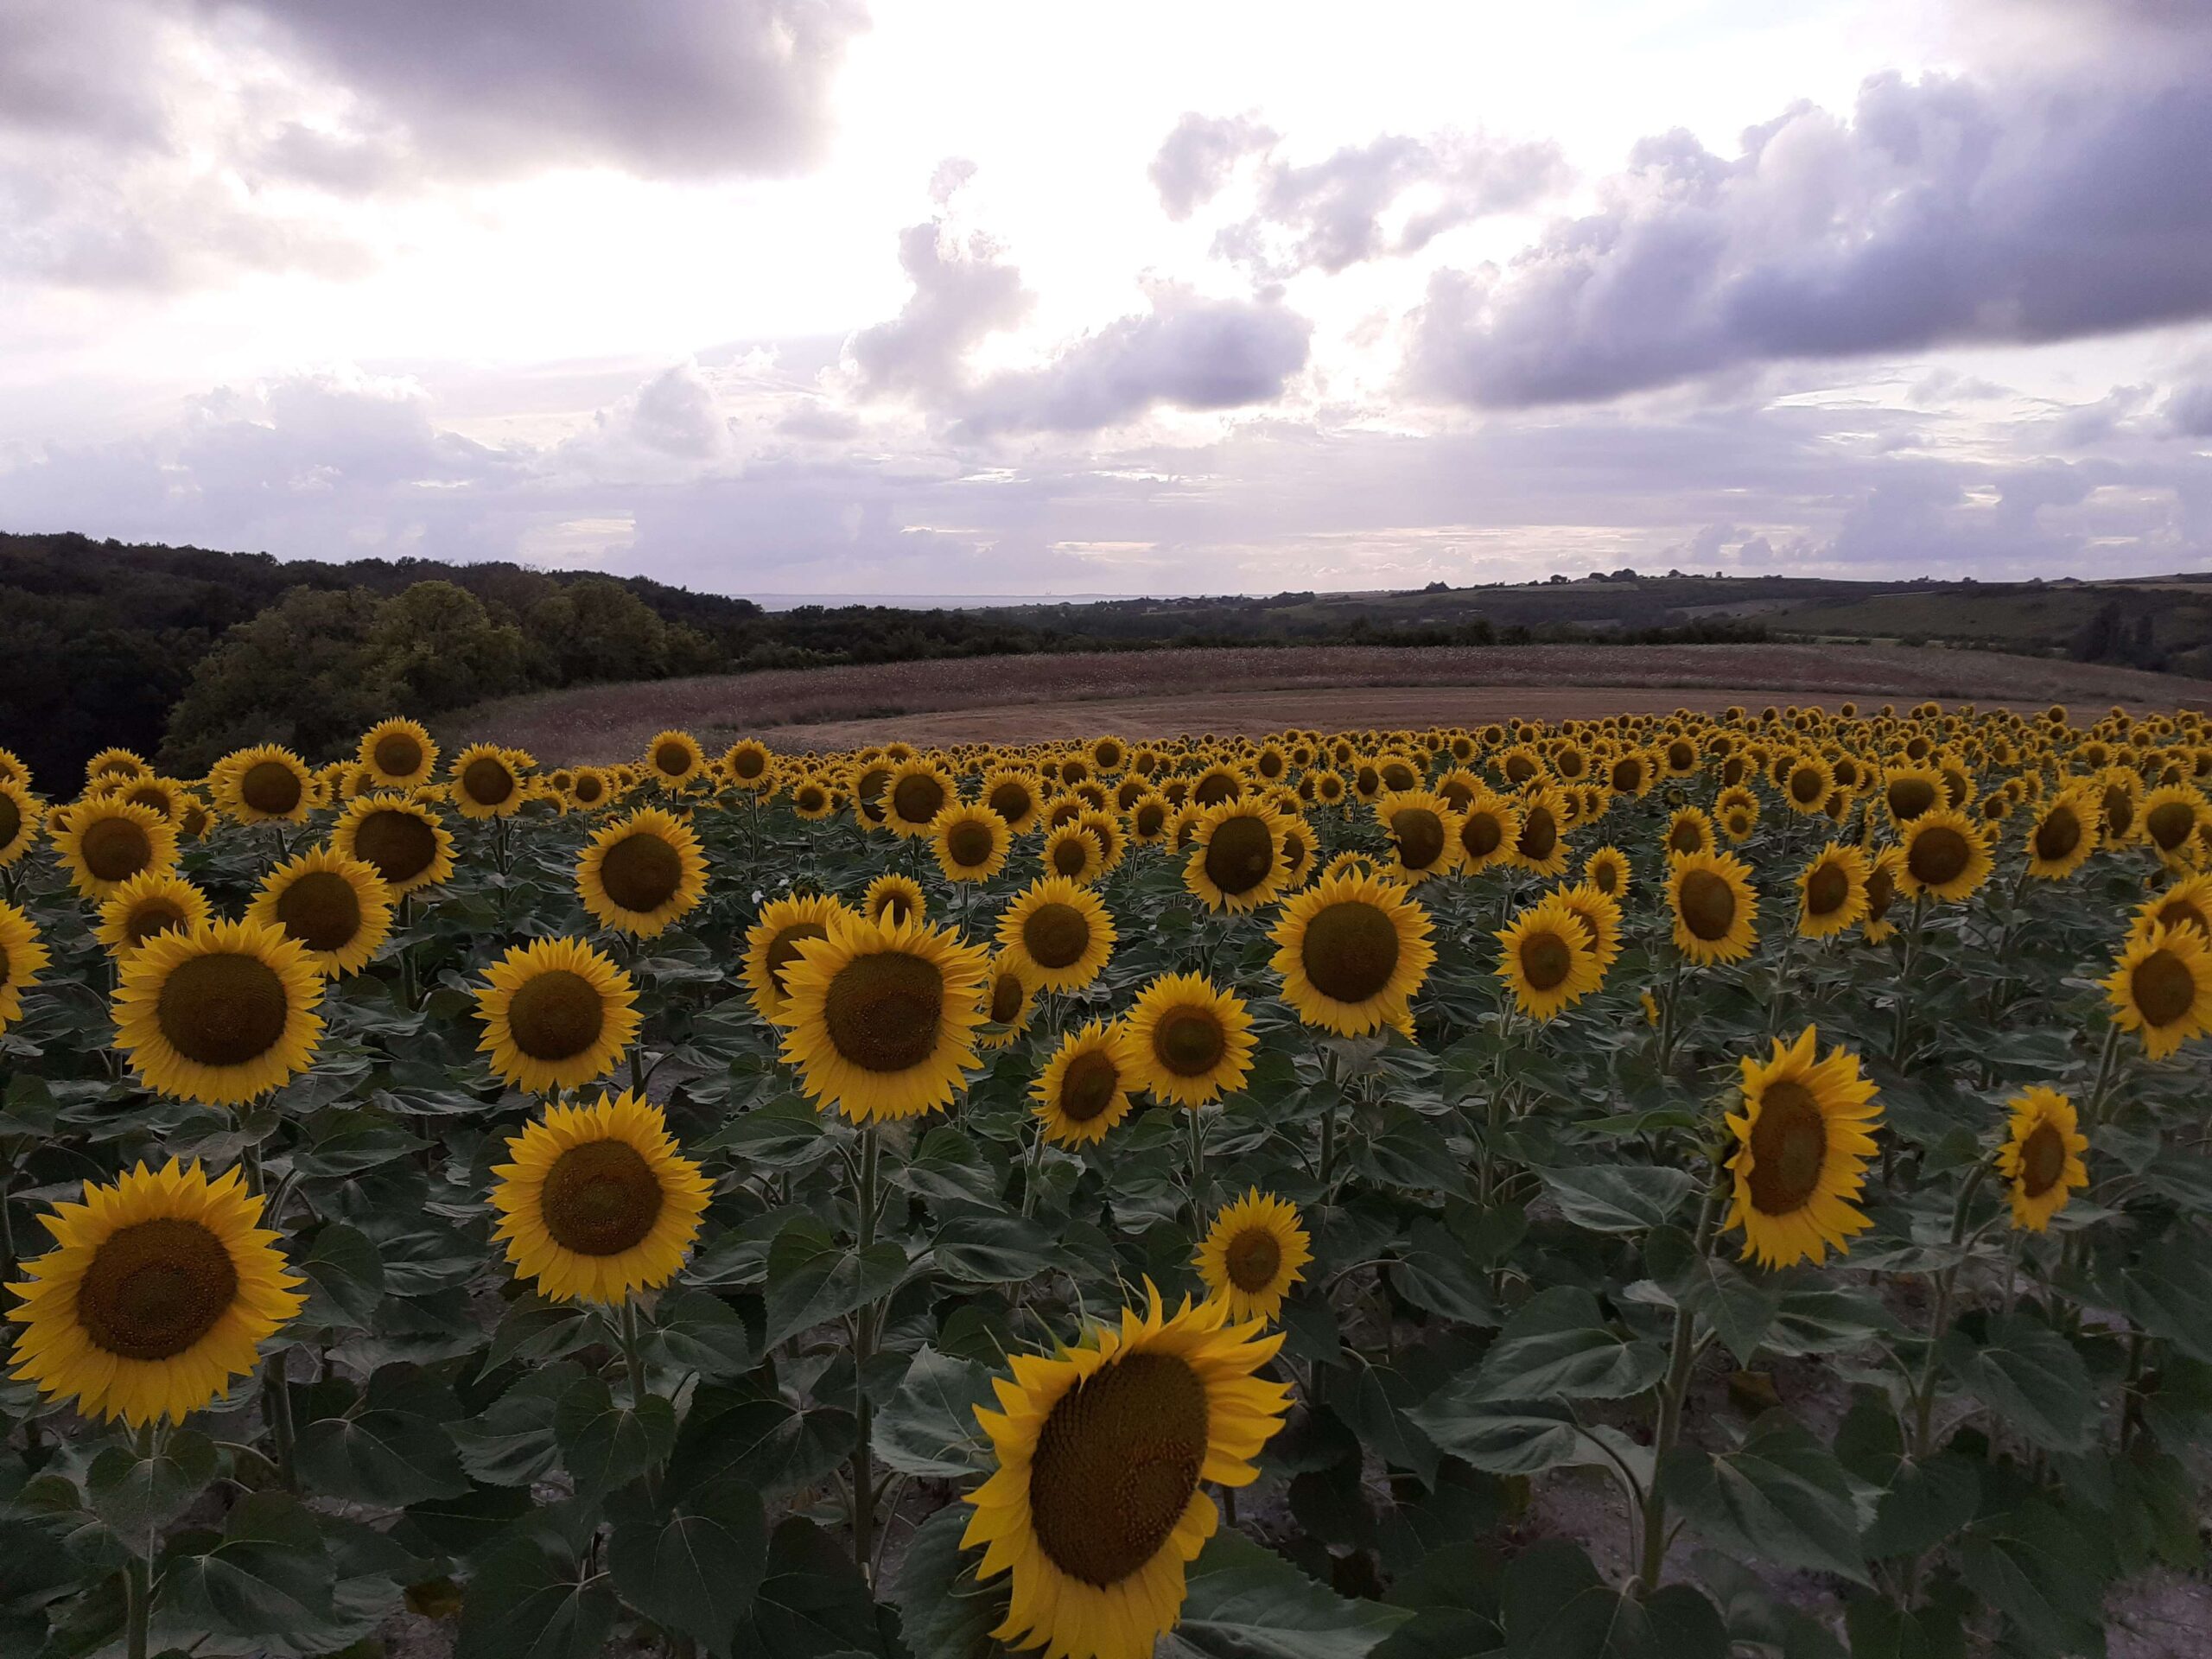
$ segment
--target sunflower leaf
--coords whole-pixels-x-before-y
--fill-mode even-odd
[[[645,1503],[634,1487],[620,1496],[611,1510],[613,1529],[607,1559],[616,1587],[627,1605],[659,1624],[689,1635],[711,1653],[728,1652],[738,1624],[748,1613],[767,1563],[767,1532],[759,1492],[736,1482],[723,1480],[690,1486],[664,1510]]]
[[[915,1355],[895,1399],[875,1418],[874,1444],[876,1456],[893,1470],[910,1476],[964,1479],[979,1469],[982,1433],[974,1414],[976,1407],[995,1404],[987,1368],[979,1363],[952,1358],[925,1345]]]
[[[1677,1446],[1659,1471],[1660,1487],[1710,1543],[1785,1567],[1834,1573],[1856,1583],[1868,1584],[1861,1544],[1861,1491],[1829,1449],[1784,1413],[1771,1410],[1761,1417],[1738,1450],[1716,1456],[1697,1447]]]
[[[798,1219],[779,1232],[768,1253],[766,1287],[766,1321],[764,1344],[772,1349],[794,1335],[882,1299],[896,1287],[906,1271],[907,1254],[899,1243],[880,1240],[863,1251],[836,1241],[818,1222]]]
[[[1947,1372],[2008,1427],[2049,1450],[2062,1452],[2086,1451],[2096,1435],[2096,1396],[2086,1364],[2070,1343],[2030,1314],[1964,1318],[1940,1340],[1936,1351]]]
[[[216,1474],[219,1459],[214,1444],[202,1434],[181,1427],[173,1433],[157,1453],[143,1457],[128,1446],[108,1446],[93,1459],[86,1478],[86,1492],[92,1509],[111,1529],[142,1550],[147,1540],[181,1512]]]
[[[555,1439],[580,1495],[606,1493],[664,1464],[676,1440],[674,1407],[665,1397],[649,1395],[630,1405],[615,1401],[606,1381],[589,1376],[566,1392],[558,1402],[554,1419]]]
[[[1310,1580],[1282,1558],[1226,1529],[1214,1535],[1186,1571],[1188,1592],[1179,1624],[1157,1643],[1157,1659],[1362,1659],[1413,1615],[1412,1610],[1363,1600],[1347,1600]]]
[[[1599,1232],[1642,1232],[1665,1224],[1694,1189],[1696,1180],[1686,1172],[1658,1166],[1602,1165],[1586,1167],[1546,1168],[1537,1172],[1566,1219],[1577,1226]]]
[[[1461,1394],[1470,1402],[1562,1398],[1625,1398],[1653,1387],[1665,1371],[1666,1354],[1657,1344],[1631,1338],[1606,1325],[1593,1295],[1580,1287],[1561,1286],[1539,1293],[1514,1314]]]

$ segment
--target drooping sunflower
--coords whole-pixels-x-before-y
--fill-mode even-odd
[[[1258,1477],[1252,1460],[1281,1426],[1290,1401],[1287,1388],[1255,1376],[1281,1344],[1257,1323],[1232,1325],[1227,1302],[1185,1303],[1171,1317],[1150,1286],[1147,1311],[1124,1310],[1118,1328],[1105,1327],[1052,1357],[1017,1357],[1011,1378],[995,1381],[1000,1409],[976,1408],[976,1419],[993,1444],[995,1471],[963,1500],[975,1507],[962,1547],[988,1546],[976,1573],[982,1580],[1011,1573],[1011,1608],[993,1635],[1014,1646],[1043,1648],[1046,1659],[1149,1659],[1158,1637],[1176,1624],[1185,1595],[1185,1568],[1218,1525],[1217,1510],[1201,1483],[1242,1487]]]
[[[1907,894],[1950,902],[1968,897],[1987,877],[1993,866],[1984,829],[1977,821],[1951,808],[1933,808],[1910,820],[1901,831],[1902,858],[1897,868],[1897,883]]]
[[[1434,876],[1447,875],[1459,867],[1461,856],[1459,840],[1460,817],[1441,797],[1427,790],[1410,787],[1388,790],[1373,804],[1376,822],[1389,841],[1395,858],[1394,874],[1408,886],[1415,886]]]
[[[497,1076],[531,1094],[582,1087],[603,1078],[636,1038],[641,1022],[631,976],[603,954],[577,938],[551,938],[515,946],[489,969],[477,993],[478,1016],[486,1027],[479,1045]]]
[[[1032,1087],[1033,1111],[1047,1141],[1072,1147],[1096,1143],[1125,1118],[1131,1108],[1129,1082],[1116,1027],[1095,1019],[1065,1037]]]
[[[1608,844],[1594,849],[1583,862],[1583,872],[1586,880],[1599,891],[1617,899],[1625,898],[1630,886],[1631,868],[1626,855],[1617,847]]]
[[[849,913],[836,899],[819,895],[790,895],[767,903],[747,933],[742,976],[754,1008],[763,1019],[773,1024],[788,1000],[785,977],[804,940],[826,938],[832,920],[841,913]]]
[[[874,879],[864,891],[859,911],[868,920],[888,926],[925,918],[927,908],[926,894],[916,880],[899,871],[887,871]]]
[[[688,823],[664,810],[648,807],[601,827],[582,848],[576,864],[575,883],[585,910],[604,926],[638,938],[653,938],[695,908],[705,896],[708,866],[698,836]]]
[[[49,952],[41,941],[38,929],[25,912],[15,905],[0,900],[0,1031],[3,1031],[21,1017],[22,992],[35,981],[50,959]]]
[[[941,811],[931,827],[931,849],[942,874],[954,882],[983,882],[1002,870],[1011,849],[1012,835],[1004,819],[986,804],[954,802]]]
[[[112,1007],[117,1047],[127,1056],[148,1088],[160,1093],[218,1105],[243,1103],[285,1082],[310,1065],[323,1028],[316,1010],[323,994],[323,981],[306,950],[276,928],[246,920],[214,922],[190,931],[156,934],[120,964]]]
[[[1287,874],[1281,856],[1281,837],[1289,823],[1274,806],[1255,797],[1241,796],[1205,809],[1196,825],[1183,876],[1185,888],[1212,911],[1230,913],[1249,912],[1272,902]]]
[[[2088,1150],[2088,1139],[2078,1132],[2077,1115],[2069,1097],[2044,1085],[2032,1085],[2007,1102],[2011,1113],[2007,1140],[1996,1154],[1998,1172],[2006,1179],[2013,1226],[2036,1232],[2044,1232],[2052,1217],[2068,1203],[2072,1190],[2088,1185],[2088,1173],[2081,1154]]]
[[[1246,1003],[1233,993],[1218,990],[1203,976],[1183,974],[1157,977],[1143,989],[1123,1020],[1119,1052],[1132,1085],[1148,1090],[1157,1100],[1196,1109],[1243,1086],[1256,1043]]]
[[[1807,938],[1825,938],[1847,931],[1865,918],[1867,910],[1867,883],[1871,871],[1866,854],[1855,846],[1830,842],[1799,874],[1800,906],[1799,934]]]
[[[94,936],[118,962],[128,957],[149,938],[168,931],[189,931],[212,919],[210,902],[198,887],[171,869],[147,872],[124,884],[102,903],[99,925]]]
[[[1593,944],[1581,919],[1554,897],[1549,897],[1525,910],[1496,936],[1501,945],[1497,975],[1512,990],[1520,1010],[1535,1019],[1548,1021],[1599,987],[1603,975]]]
[[[1473,874],[1514,859],[1520,835],[1521,823],[1519,811],[1509,798],[1486,790],[1478,791],[1463,813],[1458,835],[1461,850],[1460,870]]]
[[[314,849],[268,873],[246,912],[249,919],[273,927],[300,944],[319,972],[334,978],[356,972],[372,959],[390,933],[394,902],[389,888],[371,863],[328,849]]]
[[[1045,838],[1040,855],[1046,873],[1088,886],[1096,882],[1105,872],[1103,850],[1095,835],[1071,822],[1051,830]]]
[[[34,846],[43,816],[43,808],[24,782],[13,779],[0,779],[0,869],[13,864]]]
[[[804,1091],[857,1122],[915,1116],[950,1103],[976,1056],[976,1030],[984,1021],[980,995],[988,969],[983,952],[916,919],[888,925],[845,915],[833,918],[826,938],[800,941],[798,958],[784,972],[788,1000],[777,1020],[785,1030],[782,1058],[798,1071]]]
[[[255,1370],[260,1345],[297,1313],[304,1301],[272,1231],[262,1227],[263,1198],[247,1191],[239,1167],[210,1181],[200,1166],[171,1160],[157,1172],[141,1164],[108,1185],[86,1182],[81,1203],[61,1203],[43,1220],[57,1248],[26,1265],[27,1279],[11,1287],[19,1300],[8,1316],[22,1327],[12,1347],[13,1375],[92,1418],[121,1418],[135,1428],[153,1421],[180,1421],[226,1392],[232,1379]]]
[[[1020,950],[1002,948],[991,960],[980,995],[985,1025],[977,1033],[978,1047],[988,1051],[1010,1046],[1033,1019],[1036,996],[1042,985],[1039,971]]]
[[[289,750],[275,746],[257,746],[227,755],[215,771],[219,798],[226,811],[243,823],[304,822],[316,802],[316,780],[303,762]]]
[[[331,845],[340,854],[372,865],[395,898],[444,882],[454,874],[453,841],[437,812],[396,793],[362,796],[349,804],[333,828]]]
[[[1060,992],[1077,990],[1090,985],[1104,968],[1118,937],[1110,912],[1094,892],[1066,878],[1048,875],[1033,883],[1009,904],[999,920],[997,936],[1001,946],[1020,950],[1038,969],[1041,987]]]
[[[755,739],[741,739],[730,745],[721,760],[731,784],[741,791],[758,794],[773,788],[776,772],[774,755],[766,746]]]
[[[1861,1074],[1857,1056],[1839,1046],[1816,1060],[1817,1028],[1808,1026],[1793,1043],[1775,1039],[1772,1057],[1764,1063],[1747,1055],[1741,1061],[1741,1110],[1726,1120],[1739,1147],[1728,1163],[1733,1175],[1733,1202],[1725,1226],[1745,1230],[1744,1257],[1778,1269],[1804,1260],[1822,1262],[1830,1249],[1847,1253],[1849,1238],[1871,1224],[1853,1204],[1864,1188],[1864,1170],[1876,1147],[1872,1134],[1881,1116],[1874,1084]]]
[[[2157,927],[2124,946],[2114,972],[2103,984],[2114,1010],[2113,1019],[2123,1029],[2140,1033],[2149,1058],[2162,1060],[2188,1041],[2212,1030],[2212,949],[2202,932],[2191,925]]]
[[[1669,861],[1666,884],[1675,944],[1690,961],[1705,965],[1733,963],[1748,956],[1754,945],[1758,902],[1750,880],[1750,868],[1732,854],[1705,852],[1678,855]]]
[[[494,1166],[490,1203],[501,1217],[493,1233],[519,1275],[534,1281],[540,1294],[550,1300],[615,1305],[637,1291],[657,1288],[674,1278],[697,1236],[711,1189],[696,1163],[681,1155],[659,1108],[627,1092],[603,1095],[594,1105],[555,1106],[506,1142],[508,1162]]]
[[[1370,1035],[1387,1026],[1399,1028],[1410,1021],[1408,1005],[1435,960],[1429,915],[1401,883],[1365,874],[1331,875],[1287,902],[1269,933],[1277,949],[1269,964],[1282,981],[1282,996],[1305,1023],[1344,1036]]]
[[[1309,1239],[1295,1205],[1254,1187],[1218,1212],[1198,1252],[1193,1264],[1212,1297],[1227,1301],[1231,1319],[1271,1321],[1278,1316],[1287,1291],[1304,1279],[1303,1268],[1313,1259]]]
[[[66,819],[59,811],[49,819],[57,850],[78,891],[89,899],[105,899],[134,877],[174,866],[177,856],[177,831],[167,817],[147,807],[115,799],[78,801],[68,808]]]
[[[435,772],[440,751],[426,729],[414,720],[394,718],[379,722],[362,736],[358,751],[358,765],[368,772],[376,788],[405,790],[428,782]]]
[[[2077,871],[2101,843],[2102,821],[2094,798],[2085,788],[2069,787],[2050,798],[2027,832],[2028,874],[2043,880],[2063,880]]]

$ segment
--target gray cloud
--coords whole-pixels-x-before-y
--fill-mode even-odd
[[[961,384],[966,354],[994,333],[1016,326],[1027,315],[1034,302],[1016,267],[1002,259],[998,246],[979,232],[962,245],[951,238],[942,219],[907,227],[899,235],[900,263],[914,289],[897,318],[859,330],[847,345],[864,391],[872,394],[904,393],[939,398]]]
[[[2170,395],[2162,409],[2170,429],[2176,434],[2191,437],[2212,438],[2212,374],[2177,387]]]
[[[1212,118],[1193,111],[1185,113],[1161,144],[1150,164],[1149,175],[1169,219],[1182,222],[1224,188],[1238,163],[1248,156],[1269,149],[1279,136],[1250,115]]]
[[[1556,224],[1505,270],[1438,272],[1414,318],[1407,381],[1418,393],[1467,404],[1504,407],[1599,400],[1750,364],[1788,358],[1831,358],[1962,342],[2075,339],[2212,315],[2212,78],[2202,54],[2175,52],[2162,86],[2117,79],[2044,86],[1882,75],[1866,83],[1849,122],[1803,105],[1747,134],[1740,156],[1719,157],[1681,131],[1641,142],[1624,173],[1604,181],[1599,213]]]

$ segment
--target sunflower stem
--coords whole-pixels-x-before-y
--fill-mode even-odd
[[[263,1372],[264,1410],[274,1445],[276,1465],[282,1484],[288,1492],[298,1491],[295,1461],[295,1424],[286,1373],[289,1350],[281,1350],[265,1361]]]
[[[2097,1071],[2084,1115],[2084,1128],[2093,1129],[2100,1123],[2114,1074],[2120,1034],[2120,1027],[2114,1022],[2108,1023]]]
[[[1918,1379],[1913,1389],[1914,1413],[1911,1453],[1916,1463],[1925,1461],[1930,1452],[1937,1347],[1948,1328],[1955,1280],[1962,1263],[1954,1262],[1937,1275],[1937,1294],[1929,1327],[1929,1346]],[[1950,1243],[1956,1247],[1964,1236],[1966,1221],[1973,1199],[1993,1167],[1993,1159],[1985,1159],[1978,1164],[1962,1185],[1954,1208],[1950,1233]]]
[[[1910,984],[1921,952],[1927,903],[1925,893],[1915,895],[1906,937],[1904,957],[1894,993],[1894,1021],[1890,1059],[1892,1069],[1903,1071],[1907,1051],[1910,1031]]]
[[[1205,1210],[1203,1193],[1204,1176],[1204,1150],[1200,1116],[1202,1109],[1193,1106],[1185,1109],[1189,1165],[1189,1189],[1192,1209],[1192,1235],[1194,1242],[1203,1239],[1205,1230]]]
[[[852,1520],[855,1563],[864,1578],[873,1583],[874,1507],[872,1446],[873,1414],[866,1382],[866,1370],[873,1354],[876,1305],[865,1304],[855,1314],[855,1338],[856,1443],[851,1458]],[[863,1255],[874,1242],[880,1163],[880,1130],[873,1122],[861,1130],[862,1152],[856,1188],[856,1249]]]
[[[1641,1557],[1636,1593],[1648,1599],[1660,1588],[1667,1544],[1666,1503],[1656,1472],[1663,1468],[1680,1438],[1684,1401],[1698,1348],[1695,1339],[1695,1316],[1689,1308],[1677,1308],[1668,1370],[1662,1389],[1653,1448],[1655,1477],[1644,1497],[1640,1531]],[[1726,1169],[1716,1155],[1701,1205],[1695,1236],[1694,1255],[1701,1258],[1711,1249],[1726,1181]]]
[[[126,1562],[123,1570],[125,1605],[125,1649],[127,1659],[147,1659],[150,1617],[150,1599],[148,1564],[143,1557],[134,1554]]]

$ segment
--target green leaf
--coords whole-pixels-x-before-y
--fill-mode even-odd
[[[616,1503],[608,1559],[616,1589],[629,1605],[657,1623],[690,1636],[711,1653],[728,1653],[739,1623],[747,1615],[767,1566],[767,1531],[758,1491],[734,1482],[722,1480],[691,1486],[665,1509],[656,1509],[639,1497]]]
[[[900,1612],[901,1635],[916,1659],[1004,1659],[1007,1650],[990,1635],[1006,1617],[1009,1580],[1003,1574],[988,1585],[979,1585],[972,1574],[982,1551],[963,1552],[959,1544],[972,1510],[956,1503],[939,1510],[918,1529],[909,1544],[892,1598]]]
[[[1471,1402],[1573,1398],[1623,1398],[1643,1392],[1656,1383],[1666,1370],[1666,1352],[1656,1344],[1636,1339],[1607,1325],[1592,1294],[1575,1287],[1560,1286],[1536,1294],[1515,1313],[1485,1357],[1464,1397]]]
[[[565,1541],[542,1526],[525,1526],[482,1560],[467,1582],[454,1653],[455,1659],[601,1659],[619,1612],[619,1598],[606,1579],[588,1573]]]
[[[1695,1180],[1688,1172],[1656,1166],[1603,1166],[1542,1169],[1536,1172],[1567,1221],[1587,1230],[1608,1233],[1643,1231],[1664,1224],[1695,1187]]]
[[[1961,1568],[1967,1585],[1986,1602],[2004,1613],[2022,1641],[2045,1653],[2079,1653],[2101,1650],[2104,1582],[2099,1569],[2107,1555],[2094,1535],[2063,1511],[2045,1501],[2031,1500],[1974,1524],[1958,1547]]]
[[[751,1617],[741,1629],[732,1651],[753,1659],[840,1659],[855,1654],[888,1659],[893,1649],[870,1592],[853,1565],[849,1548],[804,1518],[792,1517],[777,1527],[770,1541],[768,1570],[756,1595]]]
[[[1392,1287],[1408,1301],[1427,1312],[1480,1327],[1495,1328],[1501,1323],[1501,1314],[1485,1281],[1469,1262],[1466,1251],[1452,1234],[1435,1222],[1424,1220],[1414,1223],[1405,1254],[1388,1269]]]
[[[893,1174],[893,1182],[935,1205],[957,1204],[989,1205],[996,1201],[1000,1176],[972,1140],[959,1129],[942,1124],[924,1135],[911,1155]]]
[[[1725,1549],[1792,1567],[1831,1572],[1860,1584],[1869,1582],[1859,1540],[1860,1520],[1852,1479],[1827,1447],[1784,1413],[1770,1411],[1758,1420],[1739,1449],[1717,1457],[1695,1447],[1677,1447],[1660,1472],[1661,1489],[1710,1542]]]
[[[1653,1278],[1681,1307],[1704,1319],[1739,1365],[1748,1366],[1764,1342],[1779,1310],[1783,1292],[1769,1275],[1751,1274],[1736,1262],[1694,1248],[1689,1236],[1673,1227],[1655,1231],[1647,1248],[1647,1265]]]
[[[1868,1293],[1827,1285],[1813,1285],[1785,1290],[1762,1344],[1768,1351],[1788,1357],[1823,1355],[1859,1349],[1893,1322],[1878,1299]]]
[[[488,1370],[512,1362],[534,1362],[560,1357],[601,1338],[603,1328],[583,1303],[552,1302],[527,1289],[509,1306],[496,1330],[483,1366]]]
[[[299,1473],[315,1495],[401,1508],[431,1497],[455,1497],[467,1491],[469,1483],[450,1435],[442,1426],[422,1416],[397,1411],[369,1410],[353,1417],[324,1418],[308,1424],[300,1430],[295,1454]]]
[[[1471,1379],[1462,1377],[1407,1414],[1442,1450],[1483,1471],[1499,1475],[1532,1475],[1557,1466],[1613,1466],[1605,1447],[1575,1421],[1571,1408],[1563,1402],[1492,1403],[1466,1401],[1463,1397]]]
[[[1288,1562],[1232,1530],[1217,1531],[1187,1569],[1187,1592],[1180,1622],[1156,1644],[1157,1659],[1361,1659],[1412,1615],[1410,1610],[1370,1601],[1347,1600],[1305,1577]]]
[[[885,1298],[899,1283],[906,1268],[906,1255],[899,1243],[880,1241],[863,1252],[837,1242],[817,1222],[803,1220],[790,1224],[776,1238],[768,1253],[766,1287],[766,1344],[772,1349],[793,1335]]]
[[[1606,1580],[1580,1545],[1549,1539],[1535,1544],[1517,1556],[1506,1569],[1502,1604],[1508,1655],[1513,1659],[1727,1659],[1730,1639],[1716,1609],[1698,1592],[1687,1586],[1670,1586],[1643,1603],[1623,1594]]]
[[[86,1477],[86,1493],[95,1513],[113,1530],[141,1552],[157,1532],[179,1516],[215,1477],[219,1461],[215,1444],[200,1433],[181,1427],[172,1433],[158,1453],[143,1458],[128,1446],[109,1446],[95,1457]]]
[[[1050,1235],[1035,1220],[1015,1214],[972,1212],[950,1218],[931,1243],[934,1261],[948,1277],[975,1284],[1004,1284],[1025,1282],[1056,1265],[1059,1255]]]
[[[713,1381],[741,1376],[758,1363],[748,1331],[738,1312],[719,1295],[704,1289],[679,1287],[664,1295],[654,1314],[652,1328],[645,1335],[643,1346],[649,1361],[682,1370],[690,1370]]]
[[[194,1626],[247,1637],[281,1638],[298,1645],[313,1646],[334,1620],[332,1567],[314,1517],[299,1502],[282,1493],[262,1492],[248,1495],[231,1510],[222,1535],[198,1535],[182,1540],[163,1571],[159,1596],[166,1612]]]
[[[348,1224],[333,1222],[320,1227],[307,1253],[296,1265],[309,1286],[310,1300],[302,1317],[314,1324],[368,1328],[385,1290],[383,1264],[376,1245],[365,1234]]]
[[[558,1402],[554,1420],[555,1435],[563,1462],[574,1479],[578,1496],[604,1494],[665,1463],[677,1438],[673,1408],[667,1398],[649,1395],[633,1405],[617,1402],[605,1380],[590,1376],[567,1391]]]
[[[752,1485],[769,1495],[811,1484],[842,1465],[857,1442],[857,1427],[850,1413],[830,1408],[795,1408],[780,1397],[741,1399],[722,1407],[695,1405],[679,1438],[671,1465],[672,1478],[686,1484],[728,1478]]]
[[[974,1414],[975,1407],[995,1405],[988,1370],[978,1362],[953,1359],[926,1345],[917,1351],[896,1397],[874,1418],[874,1455],[893,1471],[912,1476],[954,1479],[968,1478],[982,1466],[982,1432]]]
[[[581,1367],[567,1361],[519,1380],[478,1417],[455,1424],[452,1430],[465,1469],[474,1479],[492,1485],[528,1487],[552,1469],[559,1458],[554,1425],[559,1399],[584,1376]]]
[[[1980,1481],[1976,1467],[1964,1457],[1945,1451],[1922,1463],[1900,1458],[1878,1501],[1874,1519],[1861,1540],[1867,1555],[1878,1558],[1920,1554],[1948,1539],[1973,1519],[1980,1499]]]
[[[2044,1447],[2058,1452],[2082,1451],[2093,1442],[2096,1429],[2096,1394],[2081,1356],[2068,1341],[2031,1315],[2018,1313],[1963,1319],[1941,1339],[1936,1352],[1946,1371],[2007,1427]]]

